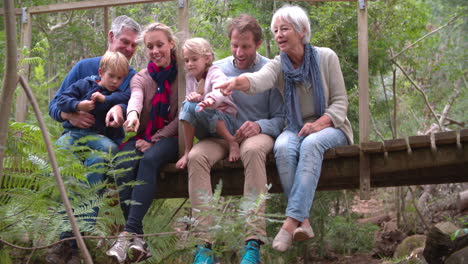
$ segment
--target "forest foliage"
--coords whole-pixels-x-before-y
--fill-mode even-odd
[[[429,130],[455,130],[466,127],[468,120],[468,90],[467,86],[468,52],[468,3],[464,0],[383,0],[368,2],[370,96],[371,126],[371,140],[381,140],[425,133]],[[26,124],[15,123],[12,113],[4,166],[11,171],[0,193],[0,218],[6,219],[0,225],[1,237],[15,238],[15,242],[35,246],[54,241],[59,231],[65,229],[66,221],[57,217],[63,209],[52,177],[43,177],[52,174],[33,112],[28,114]],[[69,70],[78,60],[103,55],[106,46],[102,8],[37,15],[33,17],[32,49],[28,50],[19,47],[19,53],[30,58],[22,62],[30,65],[28,80],[39,102],[42,112],[46,118],[51,137],[55,140],[61,133],[61,125],[47,116],[49,103]],[[357,43],[357,7],[355,2],[307,2],[293,1],[306,9],[310,17],[312,30],[311,45],[329,47],[336,51],[339,57],[350,101],[348,115],[351,121],[357,142],[359,131],[357,72],[358,66]],[[274,11],[287,1],[253,0],[189,0],[189,30],[191,35],[208,39],[214,47],[216,58],[220,59],[230,55],[226,27],[230,19],[242,13],[248,13],[257,18],[263,29],[263,44],[258,52],[271,58],[278,54],[278,49],[270,31],[270,19]],[[84,213],[95,205],[101,206],[108,221],[101,221],[94,233],[103,235],[110,230],[109,225],[123,223],[117,207],[107,207],[108,200],[95,197],[91,199],[93,190],[83,193],[78,186],[86,171],[78,160],[58,151],[60,166],[66,180],[67,187],[76,191],[75,205],[86,203],[78,196],[85,197],[94,202],[82,208]],[[129,15],[142,25],[157,21],[167,24],[177,33],[177,1],[113,7],[109,9],[110,19],[119,15]],[[168,224],[173,218],[172,211],[179,206],[180,201],[155,201],[145,221],[152,221],[148,233],[170,231],[172,227]],[[327,226],[326,212],[313,212],[323,225],[321,237],[340,234],[354,228],[341,219],[335,223],[335,227]],[[16,8],[73,1],[39,0],[16,0]],[[141,44],[130,64],[137,70],[144,68],[147,61]],[[5,36],[3,15],[0,19],[0,61],[5,61]],[[154,247],[162,250],[177,243],[173,236],[166,240],[150,239]],[[329,209],[336,197],[323,196],[323,208]],[[281,212],[281,207],[270,205],[268,212]],[[0,79],[3,83],[5,68],[0,67]],[[178,255],[186,253],[183,248],[173,254]],[[394,56],[411,45],[413,45],[396,58]],[[21,29],[18,25],[18,44]],[[16,173],[20,169],[29,173]],[[426,103],[422,94],[429,98]],[[22,19],[17,16],[17,25]],[[276,233],[273,227],[269,234]],[[344,253],[350,248],[341,248]],[[396,119],[392,118],[396,110]]]

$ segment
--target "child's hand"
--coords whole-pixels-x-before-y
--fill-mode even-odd
[[[91,100],[84,100],[80,102],[79,102],[77,106],[77,110],[82,111],[88,112],[92,111],[95,107],[95,102]]]
[[[192,92],[186,96],[186,100],[190,102],[197,102],[201,101],[202,97],[199,93],[195,92]]]
[[[103,95],[99,92],[96,92],[91,95],[91,100],[95,101],[96,103],[96,101],[102,103],[106,102],[105,101],[105,96]]]
[[[199,103],[198,104],[199,107],[198,112],[200,112],[204,110],[206,108],[211,107],[216,103],[215,99],[208,96],[205,99]]]

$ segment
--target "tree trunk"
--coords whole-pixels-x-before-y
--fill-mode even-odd
[[[467,208],[468,208],[468,190],[464,190],[466,191],[461,192],[458,194],[457,203],[457,208],[460,212]]]
[[[367,218],[359,219],[357,222],[360,224],[365,224],[370,223],[375,224],[380,226],[383,222],[387,222],[391,220],[391,216],[387,213],[386,213]]]
[[[0,103],[0,189],[2,188],[3,178],[3,162],[8,130],[8,122],[10,117],[14,91],[16,87],[18,79],[17,64],[17,49],[14,6],[13,0],[4,0],[3,4],[6,38],[6,56],[4,80]]]

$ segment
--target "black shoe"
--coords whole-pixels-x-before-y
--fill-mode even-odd
[[[81,262],[80,251],[77,249],[72,249],[71,253],[68,259],[67,260],[66,264],[81,264]]]

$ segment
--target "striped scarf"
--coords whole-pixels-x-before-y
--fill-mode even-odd
[[[169,98],[171,93],[171,89],[170,84],[174,81],[177,76],[177,68],[175,62],[175,58],[172,58],[169,66],[163,69],[157,66],[154,62],[150,61],[147,68],[150,75],[157,84],[157,89],[155,94],[151,101],[152,107],[150,113],[150,119],[146,127],[143,138],[147,141],[151,143],[151,138],[158,130],[162,128],[171,121],[171,117],[169,116],[170,106]]]

